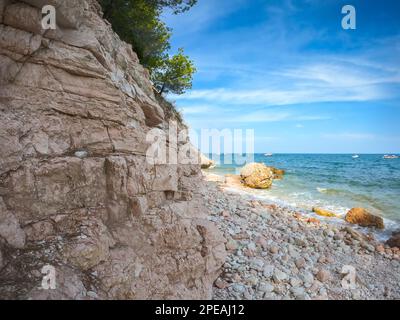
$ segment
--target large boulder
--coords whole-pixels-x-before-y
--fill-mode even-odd
[[[382,218],[378,216],[376,216],[368,212],[366,209],[362,208],[352,208],[346,215],[345,220],[350,223],[353,224],[357,224],[364,227],[375,227],[379,229],[384,229],[384,222]]]
[[[272,170],[264,164],[258,163],[251,163],[243,167],[240,173],[241,179],[244,184],[245,185],[251,188],[260,189],[266,189],[271,187],[274,178],[274,174]]]
[[[391,238],[385,243],[391,247],[395,247],[400,248],[400,230],[393,232]]]

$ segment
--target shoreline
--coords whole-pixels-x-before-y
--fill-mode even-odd
[[[233,174],[225,174],[223,175],[202,170],[203,175],[205,180],[209,182],[216,182],[220,184],[223,189],[237,194],[243,197],[261,201],[269,204],[287,208],[291,210],[294,210],[306,217],[319,219],[325,223],[343,227],[348,226],[366,235],[371,234],[383,244],[391,237],[393,232],[400,230],[400,224],[397,222],[384,217],[383,218],[385,225],[385,229],[381,230],[374,228],[364,227],[354,224],[350,224],[344,220],[345,214],[338,214],[334,211],[333,211],[338,217],[326,217],[316,214],[312,209],[300,206],[296,204],[295,205],[285,200],[278,198],[271,199],[264,195],[257,194],[257,192],[267,190],[258,190],[247,187],[240,183],[239,175]],[[345,211],[347,212],[352,208],[349,208]]]
[[[211,214],[208,219],[215,223],[225,237],[228,255],[220,276],[214,284],[213,299],[298,299],[302,300],[319,299],[400,299],[400,250],[396,248],[392,249],[378,241],[372,235],[360,233],[352,224],[338,225],[326,221],[321,217],[315,218],[303,214],[301,209],[281,205],[265,199],[258,199],[249,193],[245,193],[245,189],[220,181],[211,181],[209,174],[205,173],[206,187],[205,195]],[[351,290],[343,287],[342,280],[346,275],[342,273],[347,265],[355,269],[356,281]]]

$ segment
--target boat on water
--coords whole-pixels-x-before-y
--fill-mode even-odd
[[[386,159],[397,159],[400,157],[396,155],[384,155],[383,158]]]
[[[355,159],[359,158],[359,155],[353,155],[352,158]]]
[[[263,155],[267,157],[271,157],[274,155],[271,153],[267,153]]]

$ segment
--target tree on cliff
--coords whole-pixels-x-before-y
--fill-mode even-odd
[[[188,56],[184,55],[183,49],[181,47],[177,54],[164,60],[161,66],[153,70],[151,78],[156,88],[160,94],[167,93],[183,94],[186,90],[192,88],[192,82],[193,74],[197,71],[193,63]]]
[[[176,14],[184,12],[190,9],[198,0],[100,0],[104,13],[104,18],[110,22],[115,32],[125,41],[131,44],[134,50],[137,54],[142,64],[152,72],[155,69],[160,68],[169,57],[167,53],[170,48],[171,29],[167,27],[160,17],[163,9],[168,8]]]

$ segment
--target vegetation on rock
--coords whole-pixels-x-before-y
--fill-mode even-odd
[[[119,35],[121,39],[131,44],[138,56],[142,65],[149,69],[153,83],[160,94],[169,92],[177,94],[181,94],[192,87],[192,83],[193,75],[196,70],[192,61],[184,53],[183,49],[179,49],[178,53],[172,56],[168,53],[171,48],[170,42],[171,34],[171,30],[161,19],[161,14],[164,9],[172,10],[175,15],[189,10],[198,0],[99,0],[104,12],[104,18],[110,22],[115,32]]]

